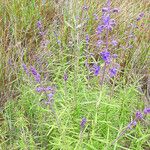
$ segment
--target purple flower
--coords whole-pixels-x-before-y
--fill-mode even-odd
[[[99,66],[95,64],[93,66],[94,74],[95,76],[99,76],[98,75],[100,71],[100,66]]]
[[[117,46],[118,44],[119,43],[115,40],[112,40],[112,44],[113,46]]]
[[[38,92],[46,92],[54,90],[52,88],[52,87],[49,86],[45,88],[43,87],[37,87],[36,90]]]
[[[116,76],[117,72],[117,69],[115,68],[111,68],[110,71],[110,77],[112,77]]]
[[[106,7],[104,7],[103,9],[102,7],[102,12],[108,12],[110,10]]]
[[[104,61],[108,64],[110,63],[110,53],[108,51],[104,51],[100,53],[101,56]]]
[[[43,87],[37,87],[36,90],[38,92],[42,92],[46,89]]]
[[[80,124],[80,125],[83,129],[85,125],[87,121],[88,120],[84,117],[83,117]]]
[[[84,8],[82,9],[87,11],[89,7],[86,5],[85,5],[82,7]]]
[[[29,72],[27,66],[24,64],[22,64],[22,66],[27,75],[29,75]]]
[[[36,82],[40,82],[40,74],[36,74],[38,75],[34,76]]]
[[[48,91],[52,91],[53,90],[52,87],[49,86],[45,88],[46,93]]]
[[[131,128],[137,125],[137,123],[134,119],[128,126],[129,129],[133,129]]]
[[[40,31],[42,28],[42,24],[40,20],[37,22],[37,26]]]
[[[40,82],[40,75],[37,71],[32,65],[30,68],[30,69],[34,77],[37,82]]]
[[[150,108],[146,108],[145,107],[144,112],[145,115],[150,114]]]
[[[103,43],[103,41],[102,40],[98,40],[97,43],[97,47],[99,48]]]
[[[118,13],[119,11],[119,9],[117,8],[115,8],[113,9],[112,10],[113,13]]]
[[[37,75],[38,74],[36,69],[32,66],[31,65],[30,69],[33,75]]]
[[[114,25],[115,27],[115,20],[113,19],[111,19],[109,14],[105,15],[103,15],[102,18],[103,23],[105,28],[109,30],[112,30],[113,28]]]
[[[87,34],[85,38],[86,42],[86,44],[88,44],[90,39],[89,40],[89,35]]]
[[[143,12],[139,14],[136,20],[139,21],[144,17],[144,13]]]
[[[48,40],[42,40],[41,43],[41,47],[47,47],[47,45],[51,42]]]
[[[57,40],[57,44],[60,45],[61,43],[61,41],[59,40]]]
[[[118,56],[117,54],[113,54],[112,57],[116,59]]]
[[[64,81],[66,82],[68,78],[68,76],[66,72],[64,74]]]
[[[48,97],[48,101],[44,103],[46,104],[50,104],[52,102],[54,94],[52,93],[51,93],[47,95]]]
[[[98,25],[96,33],[99,34],[101,34],[104,28],[104,26],[102,25]]]
[[[47,32],[41,31],[38,33],[42,36],[44,36],[46,33]]]
[[[136,118],[138,119],[142,119],[143,117],[142,113],[139,111],[137,111],[136,114]]]
[[[95,14],[93,14],[95,20],[98,20],[98,16],[95,12]]]

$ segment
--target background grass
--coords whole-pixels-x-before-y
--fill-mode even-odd
[[[85,36],[88,34],[90,38],[90,43],[87,51],[94,53],[94,57],[90,61],[91,64],[97,61],[101,63],[98,55],[101,50],[96,48],[95,44],[98,38],[95,33],[99,21],[94,20],[93,14],[96,13],[100,20],[101,14],[101,9],[106,2],[102,0],[98,1],[93,0],[81,1],[74,0],[66,1],[42,1],[15,0],[9,1],[0,0],[0,85],[0,103],[1,107],[0,122],[0,146],[2,150],[13,149],[20,149],[24,150],[29,149],[47,149],[64,149],[68,150],[77,149],[101,149],[108,150],[115,149],[148,150],[150,146],[150,142],[149,115],[146,119],[147,123],[141,122],[132,130],[128,131],[125,135],[120,138],[118,142],[111,146],[111,144],[125,127],[133,120],[136,110],[143,110],[145,105],[149,106],[148,100],[145,101],[145,96],[138,91],[139,88],[148,95],[148,85],[150,60],[149,39],[150,30],[149,29],[149,11],[150,3],[146,0],[125,0],[113,1],[111,6],[120,8],[120,13],[113,15],[116,20],[117,24],[112,33],[119,42],[118,47],[114,50],[118,55],[117,61],[120,65],[120,70],[116,78],[105,83],[101,91],[99,85],[99,77],[92,77],[87,81],[87,76],[88,72],[84,66],[85,58],[84,54],[86,47]],[[54,98],[54,105],[55,115],[51,110],[41,99],[46,99],[45,95],[38,94],[35,90],[38,85],[34,81],[25,74],[22,68],[22,63],[35,66],[42,77],[42,84],[46,86],[56,86],[56,92]],[[42,47],[42,40],[37,25],[37,20],[41,20],[43,27],[43,31],[46,31],[45,39],[50,41],[46,47]],[[145,15],[144,18],[136,24],[138,28],[132,30],[131,23],[134,24],[137,15],[143,11]],[[81,120],[84,116],[88,119],[83,132],[81,134],[80,124]],[[136,37],[127,42],[128,37],[132,31]],[[66,83],[62,80],[65,72],[69,75]],[[89,7],[87,11],[83,10],[84,4]],[[122,49],[129,45],[133,48]],[[96,107],[98,101],[100,102],[99,107]],[[110,50],[112,53],[113,49],[111,46]]]

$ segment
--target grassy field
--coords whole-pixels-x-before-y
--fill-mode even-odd
[[[14,150],[150,150],[150,35],[150,2],[147,0],[114,0],[112,1],[96,0],[5,0],[0,0],[0,150],[5,150],[9,149]]]

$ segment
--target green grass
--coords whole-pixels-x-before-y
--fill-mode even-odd
[[[150,53],[149,46],[148,13],[149,3],[144,0],[140,1],[135,0],[113,1],[112,5],[121,9],[120,13],[112,15],[116,19],[117,25],[111,33],[119,39],[119,46],[114,49],[110,46],[109,52],[114,52],[118,54],[118,58],[116,62],[120,64],[120,70],[115,78],[105,80],[103,87],[98,86],[102,74],[96,77],[89,73],[84,65],[85,61],[84,53],[86,49],[85,40],[86,33],[90,35],[90,43],[88,47],[88,52],[94,52],[94,56],[89,61],[90,64],[97,61],[101,66],[103,64],[99,56],[101,49],[97,49],[94,45],[98,38],[95,33],[98,23],[93,18],[93,14],[96,13],[101,17],[101,9],[105,1],[86,0],[87,4],[91,8],[86,12],[82,10],[84,4],[83,0],[78,1],[72,0],[64,3],[51,1],[47,1],[43,6],[41,1],[30,0],[18,0],[6,1],[2,0],[0,7],[0,35],[1,39],[0,44],[0,137],[0,149],[5,150],[9,149],[14,150],[97,150],[149,150],[150,144],[150,133],[149,122],[150,116],[146,116],[145,121],[139,121],[136,127],[131,130],[129,130],[112,145],[111,144],[134,118],[137,110],[143,111],[145,104],[141,94],[137,89],[142,86],[149,75],[150,64],[149,59]],[[22,63],[35,66],[42,78],[42,85],[47,86],[56,86],[56,92],[54,95],[54,103],[53,110],[41,100],[46,98],[45,94],[36,93],[36,87],[41,85],[36,84],[33,78],[26,75],[22,68]],[[121,48],[127,44],[126,40],[131,28],[127,28],[135,19],[140,12],[144,12],[145,16],[137,25],[139,27],[133,30],[136,38],[128,41],[133,47],[124,51]],[[40,44],[42,40],[36,25],[38,20],[42,20],[43,30],[48,32],[44,38],[51,41],[46,48],[42,48]],[[82,117],[87,117],[87,124],[81,133],[80,124]],[[66,83],[63,81],[64,72],[68,73],[68,79]],[[57,40],[61,40],[61,45],[57,44]],[[91,80],[86,79],[88,74]],[[88,21],[84,18],[89,18]],[[53,33],[56,32],[58,36]]]

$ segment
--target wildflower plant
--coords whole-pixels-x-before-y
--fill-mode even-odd
[[[102,9],[100,9],[102,3],[94,0],[86,1],[74,1],[54,2],[44,1],[44,3],[32,1],[27,6],[26,0],[23,0],[21,4],[14,1],[4,4],[1,10],[8,10],[2,18],[2,25],[1,48],[5,50],[1,56],[7,56],[10,61],[1,59],[0,67],[2,70],[0,74],[0,78],[7,69],[4,64],[10,65],[9,68],[14,64],[22,64],[23,72],[19,70],[19,73],[14,69],[2,83],[10,88],[8,90],[13,89],[12,95],[5,89],[0,92],[0,99],[2,100],[8,97],[15,100],[7,102],[3,113],[4,123],[0,123],[0,138],[2,149],[39,149],[65,149],[69,150],[74,149],[83,149],[87,150],[94,149],[113,149],[112,146],[116,149],[146,149],[150,146],[149,139],[149,126],[150,108],[144,105],[145,99],[141,96],[137,90],[138,82],[141,78],[134,79],[128,71],[134,71],[125,66],[128,65],[137,69],[135,63],[139,57],[146,58],[148,53],[143,54],[148,43],[144,38],[146,34],[141,30],[141,25],[145,24],[142,19],[147,15],[143,10],[125,22],[120,22],[127,16],[133,16],[129,12],[138,10],[129,8],[129,7],[140,6],[139,9],[146,7],[146,3],[133,3],[126,6],[127,1],[121,2],[115,0],[113,1],[107,0]],[[120,5],[121,11],[117,8],[112,8],[116,3]],[[11,73],[15,76],[13,81],[9,80]],[[131,118],[129,117],[132,110],[136,110]],[[26,53],[21,53],[21,60],[20,57],[20,48],[22,52],[25,48]],[[142,34],[143,38],[136,37],[136,34]],[[51,7],[57,3],[55,9],[51,11]],[[129,20],[132,20],[130,25],[126,30]],[[16,90],[18,91],[18,96],[13,96]],[[124,76],[124,72],[127,72],[128,76]],[[21,72],[24,79],[20,78]],[[129,63],[129,57],[133,63]],[[139,53],[134,49],[137,47]],[[128,10],[124,14],[124,9]],[[0,111],[0,121],[2,120]],[[126,80],[132,83],[128,84]],[[19,84],[13,84],[18,81]],[[117,132],[120,127],[121,131]],[[13,56],[10,51],[15,55]],[[17,36],[23,34],[23,36]],[[40,18],[44,19],[38,20]]]
[[[94,75],[98,76],[99,72],[101,72],[100,81],[100,85],[102,86],[105,80],[105,74],[106,76],[111,78],[116,76],[119,68],[117,63],[113,63],[116,61],[113,61],[117,58],[117,54],[115,54],[113,49],[114,49],[118,44],[117,40],[116,39],[112,39],[109,35],[109,33],[111,33],[116,24],[115,20],[111,18],[111,14],[113,13],[117,13],[120,11],[116,8],[112,9],[111,6],[110,0],[108,0],[106,3],[106,7],[103,7],[102,10],[102,16],[100,21],[99,19],[99,23],[96,29],[96,33],[98,37],[97,44],[96,43],[99,52],[100,50],[99,57],[103,60],[104,64],[104,65],[102,64],[98,66],[94,65],[93,64],[93,69],[89,69],[92,70],[96,70],[92,72],[94,73]],[[86,36],[86,44],[89,44],[89,36]],[[86,59],[86,65],[86,66],[90,66],[87,63],[88,63]],[[111,45],[113,45],[113,48],[111,51]],[[101,71],[100,69],[101,67]],[[88,57],[89,59],[89,56]]]
[[[138,121],[140,124],[141,121],[145,121],[144,117],[145,119],[146,117],[146,116],[150,114],[150,108],[146,108],[142,111],[144,112],[138,111],[136,111],[135,115],[134,120],[131,121],[123,131],[121,131],[120,135],[115,139],[116,140],[112,142],[112,145],[116,143],[114,142],[116,142],[124,135],[125,135],[128,130],[132,130],[135,126],[136,128]]]

